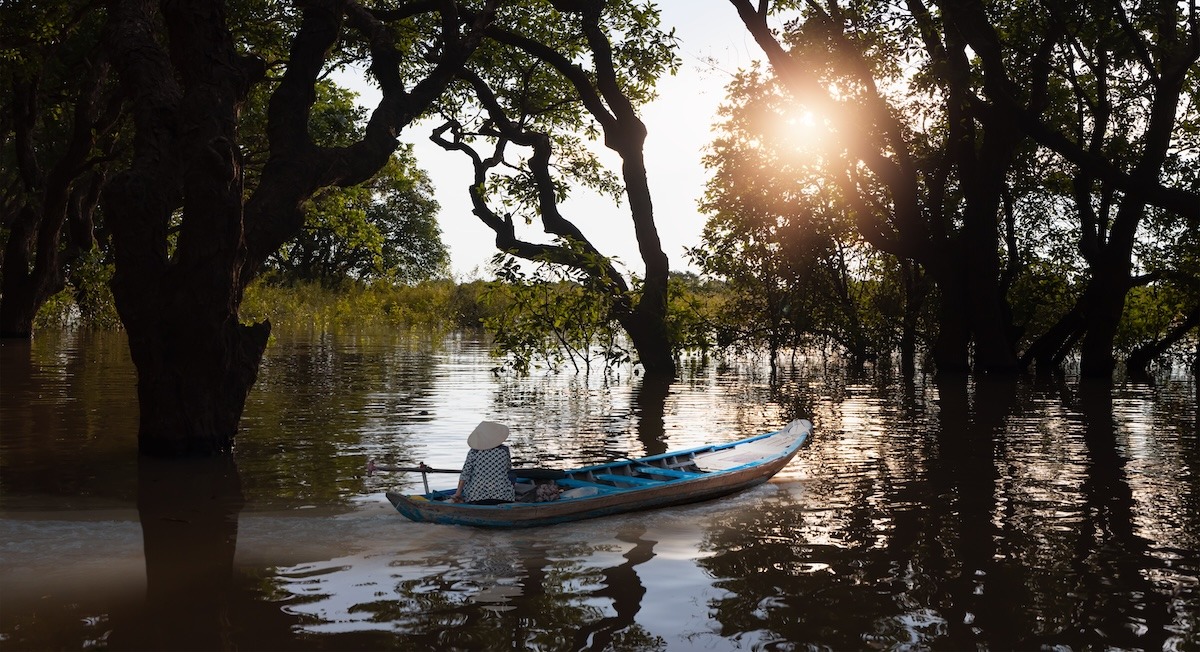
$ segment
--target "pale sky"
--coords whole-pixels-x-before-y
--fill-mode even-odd
[[[682,64],[677,75],[660,80],[658,99],[640,111],[648,130],[645,153],[657,227],[672,269],[689,269],[683,249],[698,245],[705,218],[696,207],[707,177],[700,158],[711,138],[716,112],[734,72],[762,58],[761,51],[740,22],[733,7],[724,0],[660,0],[664,27],[675,27]],[[431,127],[416,124],[403,132],[402,140],[414,144],[419,165],[431,175],[441,207],[439,218],[444,242],[449,246],[455,278],[462,280],[485,276],[487,263],[496,252],[493,232],[471,213],[467,190],[471,177],[470,163],[460,153],[446,152],[428,140]],[[627,269],[641,276],[644,267],[639,256],[626,203],[616,207],[610,200],[582,196],[569,200],[563,207],[564,215],[575,223],[602,253],[619,258]],[[531,241],[548,241],[538,225],[518,231],[518,236]],[[619,159],[601,144],[609,168],[619,174]]]

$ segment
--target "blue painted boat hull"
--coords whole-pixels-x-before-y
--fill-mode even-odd
[[[399,512],[413,521],[495,528],[537,527],[622,513],[704,501],[742,491],[767,481],[788,464],[799,449],[811,439],[812,423],[806,420],[796,420],[781,430],[737,441],[565,471],[565,478],[554,480],[564,492],[559,499],[545,502],[516,502],[497,505],[477,505],[449,502],[450,490],[411,495],[388,492],[386,496]],[[544,480],[517,476],[515,486],[527,493]]]

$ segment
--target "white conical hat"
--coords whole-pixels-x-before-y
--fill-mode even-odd
[[[497,447],[508,438],[510,431],[506,425],[489,421],[481,421],[468,437],[467,443],[470,448],[481,450],[486,450]]]

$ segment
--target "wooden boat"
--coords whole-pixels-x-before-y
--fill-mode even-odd
[[[811,437],[812,425],[808,420],[795,420],[781,430],[737,441],[550,473],[540,470],[513,471],[518,501],[494,505],[479,505],[451,502],[452,489],[409,495],[387,492],[386,496],[399,512],[413,521],[497,528],[513,528],[541,526],[620,513],[702,501],[740,491],[767,481],[789,463],[796,453]],[[538,491],[538,485],[553,483],[560,492],[556,499],[536,503],[535,495],[555,492]]]

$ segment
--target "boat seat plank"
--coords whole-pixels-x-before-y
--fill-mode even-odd
[[[664,480],[660,480],[615,474],[594,474],[594,478],[607,481],[642,486],[652,486],[662,484],[669,481]]]
[[[641,473],[658,475],[683,479],[689,479],[703,476],[704,474],[679,470],[674,468],[666,468],[654,466],[639,466],[634,469]]]
[[[588,487],[595,488],[602,492],[607,492],[618,491],[618,488],[604,484],[569,478],[556,480],[557,485],[573,488],[579,488]]]

